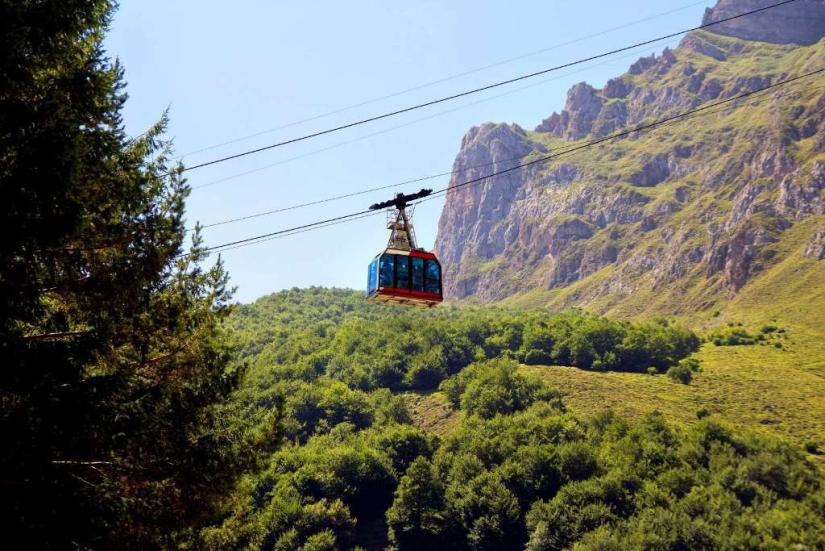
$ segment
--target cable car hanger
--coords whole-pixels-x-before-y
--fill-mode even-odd
[[[394,199],[380,203],[376,203],[370,206],[368,210],[379,210],[394,207],[396,210],[396,221],[388,224],[388,228],[391,232],[390,238],[387,247],[391,249],[411,251],[418,250],[412,225],[406,213],[406,208],[410,202],[429,196],[434,191],[431,189],[423,189],[418,192],[411,194],[398,193]]]

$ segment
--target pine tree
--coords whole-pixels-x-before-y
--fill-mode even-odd
[[[126,99],[122,67],[106,57],[101,44],[115,7],[107,0],[0,0],[0,357],[0,508],[6,541],[25,542],[25,548],[171,547],[194,541],[198,527],[211,519],[228,487],[275,442],[278,411],[269,412],[263,421],[239,415],[224,401],[236,387],[243,370],[231,364],[232,346],[221,325],[230,309],[231,290],[220,259],[210,268],[201,267],[205,257],[198,231],[191,232],[191,247],[185,252],[184,202],[189,190],[163,136],[167,116],[140,137],[128,138],[120,115]]]
[[[401,479],[395,494],[395,500],[386,515],[388,524],[390,541],[399,549],[438,549],[444,542],[443,536],[446,531],[444,496],[444,488],[435,476],[431,462],[420,456],[412,462],[405,475]]]

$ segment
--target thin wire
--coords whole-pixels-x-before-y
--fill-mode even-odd
[[[373,211],[345,220],[341,220],[303,229],[289,233],[286,233],[268,237],[252,243],[239,244],[224,248],[221,248],[218,252],[222,252],[260,243],[268,242],[275,239],[287,237],[331,226],[338,225],[360,219],[385,213],[386,211],[380,210],[382,211]]]
[[[432,200],[456,189],[478,184],[490,179],[518,170],[580,151],[603,143],[621,138],[636,133],[655,128],[670,125],[667,123],[681,122],[702,116],[709,116],[725,109],[715,109],[715,108],[807,78],[825,72],[825,67],[817,70],[764,87],[677,115],[591,141],[581,145],[569,148],[564,151],[547,156],[481,177],[447,187],[437,191],[429,197],[415,203],[416,204]],[[203,249],[201,253],[215,252],[239,245],[250,245],[268,239],[328,225],[333,222],[341,222],[358,217],[381,211],[372,211],[368,210],[261,235]],[[178,257],[187,256],[192,253],[185,253]],[[728,110],[736,107],[729,105]]]
[[[206,188],[278,166],[313,155],[327,151],[392,131],[406,127],[490,101],[578,74],[594,68],[613,63],[620,60],[639,55],[636,51],[627,55],[618,57],[555,77],[512,90],[451,109],[411,121],[407,123],[389,128],[296,156],[230,176],[192,187],[193,190]],[[453,174],[453,171],[411,181],[403,182],[374,189],[365,192],[387,189],[398,185],[402,185]],[[305,206],[310,206],[317,203],[311,203]]]
[[[325,225],[331,222],[344,221],[375,212],[376,211],[366,210],[321,221],[311,223],[287,229],[256,236],[235,241],[216,246],[203,249],[201,252],[210,252],[227,247],[231,247],[235,245],[246,244],[257,240],[294,232],[300,230],[313,228]],[[190,253],[179,255],[175,258],[185,257],[190,255]]]
[[[357,121],[283,141],[277,143],[183,168],[184,172],[209,166],[291,144],[398,115],[485,91],[584,63],[682,35],[686,33],[710,27],[792,3],[798,0],[785,0],[781,2],[685,30],[680,31],[600,54],[499,82],[471,90],[444,97]]]
[[[659,18],[700,5],[708,3],[708,0],[701,1],[612,28],[566,42],[555,45],[460,73],[369,100],[303,119],[220,143],[185,153],[177,158],[180,160],[187,156],[193,155],[251,139],[305,123],[313,121],[409,93],[490,69],[581,42]]]

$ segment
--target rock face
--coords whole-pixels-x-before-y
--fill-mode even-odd
[[[825,0],[796,0],[796,1],[749,16],[728,21],[709,27],[712,32],[741,39],[768,42],[779,44],[792,44],[808,45],[816,43],[825,36]],[[720,0],[715,8],[707,8],[702,24],[704,25],[779,3],[775,0]]]
[[[825,0],[801,0],[762,15],[687,35],[678,48],[636,61],[627,74],[610,80],[601,91],[583,82],[570,89],[564,109],[549,116],[530,133],[516,125],[486,123],[467,132],[455,161],[451,186],[473,182],[450,191],[440,219],[436,249],[443,263],[446,297],[494,301],[539,290],[559,297],[558,306],[605,304],[658,294],[691,296],[684,310],[707,308],[715,301],[733,297],[755,277],[781,260],[776,253],[794,225],[825,214],[825,99],[814,85],[777,88],[744,105],[730,104],[689,121],[648,132],[635,133],[574,154],[563,153],[571,141],[596,139],[764,87],[820,66],[825,54],[825,41],[804,47],[825,34]],[[767,5],[775,0],[723,0],[704,16],[707,22]],[[820,230],[798,249],[797,258],[825,259],[825,235]],[[490,178],[483,177],[553,154],[558,157]]]
[[[550,132],[570,140],[576,140],[586,136],[591,133],[594,122],[601,112],[604,101],[596,94],[596,90],[586,83],[579,83],[569,90],[565,110],[560,114],[554,114],[540,124],[536,131]]]
[[[825,230],[820,230],[813,234],[807,243],[803,254],[806,258],[810,258],[816,260],[825,260]]]

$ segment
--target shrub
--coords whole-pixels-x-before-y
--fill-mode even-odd
[[[689,384],[692,379],[692,373],[691,369],[685,366],[681,365],[677,365],[668,369],[667,374],[672,380],[679,382],[683,384]]]
[[[440,388],[454,406],[458,407],[469,415],[476,415],[487,420],[498,414],[507,414],[522,410],[535,401],[552,401],[558,399],[558,392],[544,385],[538,378],[517,374],[518,364],[510,360],[498,359],[473,364],[456,375],[442,382]]]
[[[333,531],[329,529],[323,531],[309,537],[306,542],[301,548],[304,551],[333,551],[338,548],[335,535]]]
[[[553,363],[551,355],[543,350],[531,349],[526,354],[524,359],[524,363],[528,365],[549,365]]]
[[[656,367],[652,366],[651,366],[647,368],[647,373],[652,376],[657,374],[658,373],[658,369]]]
[[[416,364],[406,374],[403,380],[405,385],[411,388],[421,390],[435,389],[445,377],[444,369],[439,366],[433,366],[422,364]]]
[[[713,343],[717,346],[727,346],[750,345],[755,344],[756,340],[753,336],[748,333],[745,329],[730,324],[728,328],[713,332],[710,336]]]
[[[697,419],[701,420],[707,417],[711,414],[709,410],[705,408],[700,408],[702,409],[697,410],[696,415]]]
[[[678,366],[684,367],[688,369],[693,372],[697,372],[701,371],[701,364],[698,358],[693,357],[689,357],[683,359],[679,361]]]

